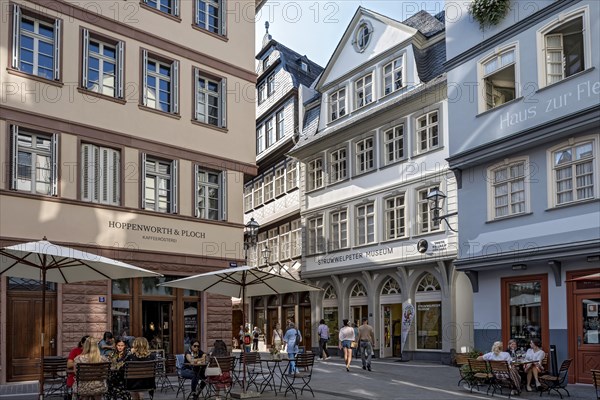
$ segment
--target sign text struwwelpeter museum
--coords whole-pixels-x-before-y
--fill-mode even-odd
[[[368,251],[357,252],[335,256],[329,256],[316,258],[317,265],[321,265],[328,264],[344,262],[354,260],[365,259],[369,259],[389,254],[393,254],[395,248],[389,247],[382,248]]]
[[[191,230],[152,225],[114,221],[108,221],[108,227],[112,229],[117,229],[131,231],[138,231],[142,233],[142,239],[148,240],[177,243],[177,237],[201,239],[206,239],[206,233],[204,232]]]

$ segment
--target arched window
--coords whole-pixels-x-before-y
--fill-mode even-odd
[[[441,290],[439,282],[437,280],[432,274],[429,273],[423,277],[420,282],[417,289],[417,292],[422,292],[439,291]]]
[[[351,297],[367,297],[367,293],[366,290],[362,284],[363,283],[357,282],[354,286],[351,292]]]
[[[335,300],[337,299],[337,295],[333,286],[329,285],[325,290],[324,295],[324,299],[327,300]]]
[[[415,297],[416,307],[417,349],[442,350],[442,315],[441,288],[437,279],[432,274],[428,273],[421,279],[418,285]]]
[[[400,294],[401,292],[400,286],[397,281],[393,278],[389,278],[383,286],[381,293],[383,295]]]

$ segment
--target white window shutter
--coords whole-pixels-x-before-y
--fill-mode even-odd
[[[198,104],[199,92],[200,84],[199,86],[200,73],[198,68],[194,67],[194,120],[198,120]]]
[[[227,34],[227,1],[225,0],[220,0],[219,9],[220,30],[220,34],[224,36],[228,35]]]
[[[88,86],[88,72],[89,50],[89,32],[87,29],[83,29],[82,32],[83,41],[82,46],[83,51],[82,52],[82,87],[87,90]]]
[[[221,180],[220,185],[221,183],[221,189],[220,193],[221,193],[220,199],[221,211],[221,219],[225,221],[227,220],[227,171],[225,170],[220,173]]]
[[[146,153],[141,153],[140,164],[141,162],[140,169],[140,173],[141,177],[140,182],[141,182],[140,193],[141,205],[141,209],[145,209],[146,207],[145,196],[145,191],[146,169]]]
[[[172,204],[171,211],[174,215],[178,213],[177,195],[178,189],[178,164],[177,160],[173,160],[171,164],[171,202]]]
[[[195,25],[199,26],[199,19],[200,9],[201,5],[199,0],[194,0],[195,2],[195,10],[194,21]]]
[[[198,208],[199,200],[199,183],[198,178],[199,180],[198,168],[199,168],[196,164],[194,167],[194,215],[195,217],[199,217],[199,212]]]
[[[111,204],[116,205],[120,205],[120,155],[119,151],[115,150],[111,150],[110,159],[110,170],[109,168],[111,183],[110,193],[111,195]]]
[[[173,0],[174,4],[173,5],[173,15],[178,17],[179,16],[180,0]]]
[[[227,128],[227,81],[226,77],[221,79],[220,88],[220,96],[221,108],[220,112],[221,118],[221,125],[219,125],[223,128]]]
[[[54,43],[54,80],[60,80],[60,55],[61,53],[60,48],[61,26],[61,20],[56,18],[54,26],[55,30]]]
[[[19,4],[13,4],[13,28],[12,49],[12,67],[16,69],[20,69],[19,66],[20,42],[21,14],[21,10]]]
[[[83,144],[81,150],[81,199],[84,201],[91,201],[94,195],[90,192],[93,190],[93,178],[94,174],[92,146],[88,144]]]
[[[53,134],[51,141],[51,186],[51,196],[58,196],[58,169],[59,147],[59,143],[58,134]]]
[[[172,94],[172,111],[175,115],[179,113],[179,86],[178,82],[179,78],[179,61],[175,60],[172,65],[172,72],[173,76],[171,80],[173,85]]]
[[[124,41],[119,41],[116,46],[117,60],[117,98],[124,98],[124,84],[123,80],[124,72]]]
[[[148,92],[147,81],[148,69],[147,71],[148,65],[148,51],[144,49],[143,51],[142,49],[142,63],[143,61],[142,69],[143,73],[142,80],[142,97],[143,105],[146,106],[148,105]]]
[[[17,189],[18,169],[18,141],[19,127],[15,125],[11,125],[11,145],[10,149],[11,155],[10,153],[11,167],[11,176],[10,189],[15,190]]]
[[[99,148],[100,155],[99,170],[99,176],[97,180],[99,187],[99,202],[103,204],[110,204],[110,173],[109,175],[110,168],[109,153],[111,151],[107,148]]]

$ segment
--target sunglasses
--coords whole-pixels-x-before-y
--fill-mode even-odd
[[[193,347],[199,347],[199,345],[195,344],[193,345],[191,346]]]

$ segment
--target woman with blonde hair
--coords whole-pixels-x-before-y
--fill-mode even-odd
[[[511,366],[512,358],[508,352],[503,351],[503,343],[500,341],[495,341],[493,345],[491,351],[477,358],[478,360],[493,361],[507,361],[509,365],[509,369],[510,377],[513,383],[516,388],[520,388],[520,378],[518,371],[513,367]],[[519,390],[512,390],[511,395],[517,394],[521,391]]]
[[[148,340],[144,337],[136,337],[133,341],[131,352],[127,357],[126,361],[147,361],[155,359],[154,355],[150,352]],[[140,400],[143,398],[142,391],[149,390],[154,391],[155,387],[155,381],[151,378],[141,378],[137,379],[128,379],[126,389],[131,392],[133,400]]]
[[[73,393],[77,394],[79,399],[90,400],[100,400],[107,391],[107,383],[105,380],[101,381],[88,381],[80,383],[75,380],[73,387]],[[74,365],[75,371],[77,371],[77,365],[81,363],[98,363],[110,361],[106,357],[101,355],[98,344],[98,340],[92,337],[88,337],[84,343],[82,353],[74,358]],[[75,377],[77,380],[77,372]]]

